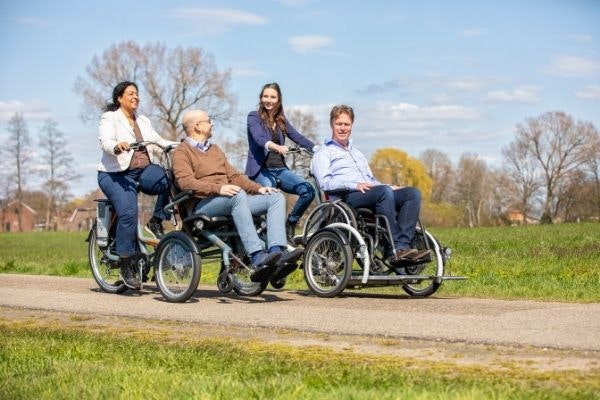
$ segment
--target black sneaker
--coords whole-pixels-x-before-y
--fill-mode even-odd
[[[257,255],[253,263],[254,272],[250,276],[252,282],[262,282],[266,281],[276,268],[276,264],[282,254],[281,252],[273,253],[269,253],[265,251],[261,251],[261,253]]]
[[[164,236],[164,232],[162,224],[162,221],[154,217],[152,217],[147,224],[146,227],[156,238],[160,238]]]
[[[133,261],[134,257],[129,257],[125,258],[121,258],[119,262],[120,270],[120,274],[123,281],[126,286],[131,289],[136,290],[140,290],[141,286],[140,282],[136,276],[134,269]]]
[[[296,264],[297,261],[302,257],[303,253],[304,252],[302,248],[297,248],[291,251],[287,251],[287,250],[283,252],[281,257],[277,262],[277,266],[282,266],[286,264]]]
[[[296,224],[293,224],[287,220],[285,226],[286,236],[287,240],[290,244],[294,244],[295,231],[296,229]]]

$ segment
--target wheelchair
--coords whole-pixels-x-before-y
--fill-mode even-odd
[[[300,240],[305,246],[303,265],[305,280],[310,290],[319,297],[335,297],[348,288],[355,288],[399,285],[410,297],[427,297],[436,292],[444,280],[461,280],[465,277],[445,275],[445,268],[451,257],[451,249],[442,246],[438,240],[419,223],[416,229],[413,247],[419,250],[430,250],[429,255],[417,260],[403,260],[392,265],[387,262],[385,255],[390,248],[391,238],[389,222],[385,216],[374,214],[371,209],[363,208],[355,209],[340,200],[321,202],[308,217]]]
[[[298,244],[303,244],[305,248],[303,259],[304,278],[311,292],[320,297],[335,297],[348,288],[359,288],[379,286],[400,286],[410,297],[427,297],[435,293],[445,280],[464,280],[466,277],[446,275],[446,269],[451,257],[451,249],[444,246],[418,221],[412,246],[418,250],[429,250],[429,254],[421,259],[400,261],[393,264],[388,263],[386,256],[392,248],[392,237],[390,223],[384,215],[375,214],[370,208],[361,208],[355,209],[341,199],[348,191],[342,190],[322,193],[314,176],[310,175],[314,183],[317,194],[318,206],[308,215],[301,235],[293,239]],[[342,197],[330,202],[329,196]]]
[[[190,189],[180,192],[174,187],[177,192],[166,208],[177,215],[181,221],[181,229],[169,232],[160,240],[154,259],[157,283],[169,301],[183,302],[189,299],[196,290],[201,272],[201,261],[220,261],[220,271],[217,278],[217,288],[223,293],[234,292],[242,296],[255,296],[261,294],[270,282],[276,289],[285,286],[285,278],[279,281],[269,280],[254,283],[251,279],[252,269],[249,256],[244,247],[231,216],[217,216],[213,217],[200,213],[188,214],[184,202],[192,197],[193,193]],[[254,216],[254,223],[259,237],[264,239],[266,234],[266,222],[262,216]],[[193,279],[197,275],[199,279]]]
[[[189,190],[182,191],[175,185],[170,164],[167,170],[171,180],[172,199],[165,209],[181,221],[180,229],[169,233],[160,240],[154,258],[154,262],[158,285],[164,297],[173,302],[184,302],[192,296],[198,284],[202,261],[220,261],[220,269],[217,279],[217,287],[219,291],[226,294],[232,291],[241,296],[256,296],[262,293],[270,283],[275,290],[285,287],[287,276],[297,268],[297,262],[290,263],[277,267],[274,274],[259,282],[252,281],[251,276],[254,271],[251,260],[244,247],[231,216],[211,216],[201,213],[189,213],[185,206],[186,201],[193,197],[193,192]],[[259,238],[266,242],[267,224],[264,216],[253,216],[253,222]]]

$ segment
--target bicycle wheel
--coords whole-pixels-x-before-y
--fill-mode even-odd
[[[91,271],[95,280],[101,289],[107,293],[118,294],[125,292],[127,289],[120,276],[120,272],[118,262],[109,259],[108,254],[110,248],[114,246],[114,240],[112,236],[109,236],[108,247],[99,248],[97,241],[96,224],[94,224],[88,237],[88,258]]]
[[[433,278],[437,276],[443,276],[444,272],[444,259],[441,253],[441,246],[435,237],[425,230],[424,233],[418,226],[415,235],[416,249],[422,250],[427,248],[431,250],[430,255],[420,262],[408,262],[402,267],[407,275],[427,276],[431,279],[420,279],[408,280],[403,283],[403,290],[412,297],[426,297],[431,295],[437,291],[441,285],[441,281]]]
[[[349,207],[341,202],[327,202],[319,205],[313,210],[306,220],[303,233],[303,239],[306,243],[314,234],[323,229],[328,225],[332,223],[339,222],[355,227],[356,223],[353,212],[347,208]]]
[[[170,302],[185,302],[192,296],[198,285],[201,273],[201,262],[196,248],[191,238],[184,233],[176,231],[170,233],[163,237],[159,243],[155,256],[155,265],[156,281],[159,289],[164,298]]]
[[[304,254],[304,277],[307,284],[311,291],[320,297],[334,297],[344,290],[351,276],[353,259],[350,247],[342,238],[342,234],[337,230],[323,230],[314,234],[309,241]]]

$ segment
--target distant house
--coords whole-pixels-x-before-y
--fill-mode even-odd
[[[515,210],[511,210],[513,211],[508,211],[506,215],[507,219],[511,225],[522,225],[523,223],[523,213],[519,211]],[[539,224],[539,220],[535,218],[531,217],[528,216],[526,220],[526,224],[530,225],[533,224]]]
[[[96,217],[96,200],[106,198],[100,189],[98,189],[85,198],[83,202],[72,212],[65,225],[65,230],[74,231],[86,231],[91,229]]]
[[[17,232],[21,231],[26,232],[32,231],[35,229],[38,222],[38,213],[25,203],[20,203],[16,200],[13,200],[5,206],[0,209],[0,222],[1,224],[0,231],[5,232]],[[19,226],[19,213],[21,213],[21,219],[22,227]]]

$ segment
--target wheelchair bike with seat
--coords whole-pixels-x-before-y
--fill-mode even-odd
[[[242,296],[255,296],[261,294],[270,283],[275,289],[280,289],[286,284],[286,275],[297,268],[296,261],[279,266],[275,270],[274,274],[258,282],[251,280],[254,269],[231,216],[211,216],[201,213],[189,213],[184,204],[194,195],[191,190],[180,191],[176,185],[172,184],[172,201],[164,208],[174,215],[178,214],[181,221],[181,230],[168,233],[162,238],[157,248],[154,260],[157,276],[157,282],[162,291],[166,292],[170,301],[184,301],[191,297],[198,283],[186,278],[200,272],[202,260],[220,262],[220,269],[217,279],[217,287],[223,293],[234,292]],[[267,223],[263,216],[253,216],[253,222],[258,236],[266,242]],[[172,175],[170,182],[174,182]]]
[[[363,208],[355,209],[340,199],[332,201],[328,200],[329,195],[343,197],[346,191],[336,191],[323,194],[315,178],[311,175],[317,194],[318,206],[308,215],[301,235],[295,238],[295,242],[302,243],[305,247],[303,262],[304,278],[311,292],[321,297],[335,297],[347,288],[360,288],[378,286],[401,286],[406,293],[413,297],[427,297],[436,292],[444,280],[462,280],[466,277],[445,275],[446,268],[451,256],[451,249],[444,246],[418,222],[412,247],[418,250],[429,250],[429,254],[419,259],[398,261],[392,264],[388,263],[386,256],[389,252],[392,236],[388,219],[383,215],[375,214],[371,209]],[[295,148],[295,152],[309,152]]]
[[[88,244],[88,258],[93,277],[101,289],[108,293],[119,294],[124,292],[128,289],[120,276],[119,257],[115,250],[115,240],[118,217],[114,212],[112,203],[107,199],[98,199],[97,204],[97,218],[90,231],[86,240]],[[160,239],[151,234],[145,233],[138,220],[136,235],[137,242],[135,258],[135,274],[143,286],[153,269],[156,250],[160,244]],[[148,141],[131,143],[130,148],[134,150],[143,146],[161,153],[159,164],[167,171],[171,168],[168,154],[175,146],[164,147],[159,143]],[[170,301],[177,301],[169,287],[160,283],[165,281],[156,279],[157,273],[154,269],[154,278],[157,282],[160,291],[164,298]],[[190,272],[185,278],[190,282],[188,286],[197,285],[200,279],[199,270]]]
[[[200,281],[202,261],[220,261],[220,270],[217,280],[217,288],[224,293],[233,291],[242,296],[253,296],[262,293],[270,282],[251,282],[250,275],[253,270],[231,217],[210,217],[203,214],[188,214],[183,204],[192,195],[191,191],[180,192],[173,183],[171,168],[170,152],[174,146],[164,148],[155,142],[139,142],[131,145],[132,149],[138,146],[157,146],[162,152],[161,164],[170,176],[172,196],[170,203],[165,207],[173,216],[174,226],[181,224],[180,229],[171,231],[159,239],[145,235],[139,223],[137,231],[138,249],[136,273],[142,282],[146,282],[150,272],[154,268],[154,279],[163,297],[169,302],[185,302],[193,295]],[[103,291],[111,293],[122,293],[128,289],[120,278],[118,263],[119,258],[115,251],[115,237],[117,217],[112,211],[112,206],[109,200],[98,200],[98,217],[88,236],[88,253],[90,266],[95,280]],[[264,237],[266,224],[262,217],[255,217],[254,222],[260,237]]]

